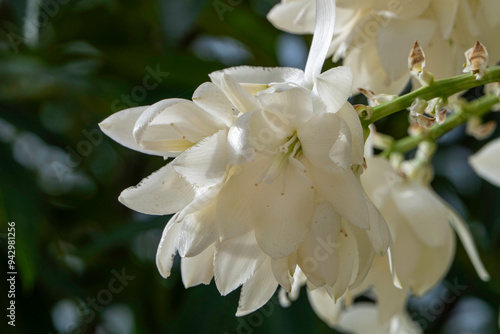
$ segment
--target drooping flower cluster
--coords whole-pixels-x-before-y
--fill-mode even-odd
[[[427,67],[434,75],[437,80],[460,74],[463,68],[463,53],[478,40],[488,47],[491,66],[500,59],[500,46],[497,41],[500,34],[500,3],[495,0],[453,0],[449,1],[435,0],[416,1],[408,0],[395,1],[389,0],[338,0],[336,31],[331,43],[330,53],[335,61],[344,57],[343,64],[353,70],[355,80],[353,94],[359,88],[369,89],[377,93],[398,94],[411,79],[406,69],[406,60],[408,51],[417,39],[428,56]],[[278,28],[288,32],[302,34],[313,32],[315,15],[315,0],[283,0],[280,4],[276,5],[268,15],[268,19]]]
[[[318,25],[305,72],[290,68],[262,68],[238,67],[211,73],[211,82],[203,84],[195,91],[192,101],[181,99],[163,100],[151,106],[128,109],[112,115],[100,124],[102,131],[119,143],[141,152],[175,159],[137,185],[122,192],[120,201],[132,209],[143,213],[160,215],[175,214],[165,228],[157,253],[157,265],[164,278],[169,276],[175,254],[180,253],[183,280],[186,287],[209,282],[214,278],[219,291],[224,295],[243,285],[237,315],[251,313],[270,299],[279,284],[287,291],[291,291],[294,274],[299,267],[312,287],[326,286],[337,299],[349,288],[361,284],[369,269],[375,253],[384,255],[390,243],[390,235],[382,216],[363,191],[358,176],[363,164],[363,131],[356,111],[347,101],[352,85],[352,74],[348,68],[339,67],[320,74],[333,31],[334,1],[318,0]]]

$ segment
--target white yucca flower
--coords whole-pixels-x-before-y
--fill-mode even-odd
[[[500,33],[500,2],[496,0],[421,0],[417,1],[409,0],[394,1],[390,0],[337,0],[337,23],[335,35],[332,40],[330,53],[335,59],[344,58],[343,64],[351,68],[354,74],[354,93],[361,87],[379,93],[397,94],[404,88],[410,78],[406,62],[409,50],[417,39],[427,56],[427,69],[433,73],[437,80],[460,74],[464,63],[463,53],[478,40],[488,47],[491,66],[500,59],[500,45],[497,40]],[[315,0],[284,0],[274,7],[268,15],[268,19],[278,28],[291,33],[311,33],[314,27],[315,7]]]
[[[455,229],[481,279],[487,281],[489,276],[480,260],[467,225],[457,212],[441,199],[430,187],[430,166],[416,166],[414,161],[403,163],[408,165],[402,167],[406,174],[398,173],[384,158],[367,158],[367,170],[361,177],[363,187],[385,217],[393,238],[390,255],[384,257],[376,256],[371,269],[363,285],[374,287],[380,309],[380,317],[382,321],[387,321],[404,309],[409,291],[420,297],[444,278],[451,264],[455,250],[455,239],[451,226]],[[362,285],[358,290],[364,290]]]
[[[334,0],[318,0],[318,23],[305,71],[289,68],[238,67],[211,73],[211,82],[201,85],[194,93],[193,100],[168,99],[147,107],[132,108],[114,114],[100,124],[103,131],[118,142],[139,152],[176,158],[136,186],[125,190],[120,196],[120,201],[134,210],[150,214],[175,214],[166,226],[157,252],[157,265],[164,278],[169,276],[175,254],[180,253],[183,282],[187,287],[210,282],[213,277],[220,292],[224,295],[243,285],[237,315],[245,315],[260,307],[270,299],[279,284],[287,291],[291,291],[294,272],[301,267],[310,286],[326,286],[336,299],[349,288],[360,285],[368,271],[375,253],[384,255],[390,242],[390,235],[383,218],[363,191],[358,176],[363,164],[363,131],[356,111],[347,101],[352,85],[352,75],[349,69],[341,67],[320,73],[333,34],[335,6]]]

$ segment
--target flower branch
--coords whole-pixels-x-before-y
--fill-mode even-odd
[[[419,98],[428,101],[437,97],[447,98],[451,95],[493,82],[500,82],[500,66],[495,66],[486,70],[482,79],[477,80],[473,74],[466,74],[433,82],[431,85],[422,87],[405,95],[398,97],[392,100],[374,107],[371,113],[371,117],[362,120],[363,127],[366,127],[378,120],[395,113],[410,107],[413,101]]]
[[[404,153],[418,146],[418,144],[424,141],[434,141],[453,129],[462,124],[472,117],[478,117],[482,116],[490,111],[494,105],[499,103],[499,99],[497,95],[489,95],[465,104],[458,110],[450,116],[447,119],[443,124],[437,124],[420,135],[406,137],[396,141],[387,149],[381,154],[386,157],[395,152]],[[497,72],[500,73],[499,68],[497,66]]]

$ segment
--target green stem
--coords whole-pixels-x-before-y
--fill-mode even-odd
[[[464,105],[458,110],[448,117],[444,123],[439,125],[435,125],[426,132],[420,135],[407,137],[396,141],[387,149],[381,154],[386,157],[395,152],[404,153],[416,147],[423,141],[434,141],[436,140],[459,125],[465,123],[470,118],[474,116],[479,117],[489,112],[494,105],[499,103],[499,98],[495,95],[489,95],[478,99]]]
[[[414,100],[418,98],[428,101],[434,98],[441,97],[446,98],[457,93],[468,90],[472,88],[494,82],[500,82],[500,66],[488,68],[485,72],[485,74],[481,80],[476,80],[474,75],[470,74],[466,74],[446,79],[435,81],[429,86],[422,87],[414,91],[377,106],[373,107],[373,114],[371,118],[362,120],[363,127],[366,127],[370,124],[380,119],[397,112],[409,108]]]

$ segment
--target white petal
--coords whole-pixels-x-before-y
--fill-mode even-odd
[[[240,116],[229,130],[228,135],[228,160],[229,164],[235,166],[244,164],[253,161],[255,158],[255,149],[252,144],[251,138],[251,123],[253,114],[259,111],[255,110],[246,113]]]
[[[392,193],[393,199],[396,204],[398,209],[405,217],[416,234],[422,242],[432,247],[436,247],[442,244],[446,240],[449,229],[447,222],[447,211],[446,207],[442,205],[437,196],[430,188],[422,186],[412,181],[406,181],[399,184],[394,188]]]
[[[183,176],[185,180],[195,186],[205,187],[209,187],[223,181],[226,175],[227,165],[227,151],[226,147],[227,135],[227,129],[219,131],[213,135],[202,140],[195,145],[184,152],[171,163],[176,172]]]
[[[240,173],[232,176],[221,191],[217,201],[217,223],[221,240],[228,239],[247,233],[253,227],[255,210],[254,205],[258,188],[256,185],[258,179],[263,170],[268,166],[269,160],[259,158],[254,161],[246,165],[242,168]]]
[[[469,162],[477,174],[496,186],[500,187],[500,138],[492,141],[483,147],[480,151],[473,155],[469,158]]]
[[[138,119],[135,125],[133,133],[138,143],[170,140],[174,139],[185,140],[195,143],[207,136],[211,135],[226,126],[223,123],[199,107],[191,101],[182,99],[168,99],[157,102],[144,111]]]
[[[370,228],[366,231],[374,250],[380,255],[384,255],[391,243],[391,236],[385,220],[383,216],[379,210],[375,206],[367,196],[366,197],[367,208],[368,206]]]
[[[409,81],[410,77],[410,72],[406,70],[405,74],[395,80],[390,78],[381,63],[380,56],[376,44],[376,39],[368,39],[365,33],[361,32],[355,37],[355,47],[349,50],[347,55],[344,59],[344,65],[350,67],[353,72],[353,79],[354,81],[352,94],[359,93],[358,88],[363,88],[371,90],[376,93],[395,94],[399,94],[405,87]],[[405,59],[405,64],[408,62]]]
[[[416,40],[418,40],[419,44],[425,49],[431,40],[435,32],[437,23],[429,19],[413,19],[411,20],[391,20],[386,26],[382,26],[378,35],[377,42],[377,48],[380,58],[381,64],[391,80],[396,80],[400,78],[409,71],[407,65],[409,51]]]
[[[318,317],[328,325],[329,327],[334,328],[338,323],[340,316],[342,308],[342,303],[339,299],[336,304],[335,302],[323,288],[319,288],[311,291],[307,289],[308,298],[312,308]]]
[[[430,44],[425,48],[426,62],[426,69],[430,71],[434,76],[435,80],[444,79],[458,74],[463,68],[464,58],[462,49],[457,45],[448,42],[448,40],[443,39],[439,33],[435,33],[434,37]]]
[[[163,156],[169,155],[169,152],[164,151],[146,150],[136,142],[136,140],[133,135],[133,130],[136,122],[140,115],[150,106],[145,106],[143,107],[137,107],[124,110],[113,114],[104,120],[99,125],[100,129],[108,136],[120,144],[133,150],[148,154]]]
[[[314,87],[317,92],[327,107],[328,112],[337,112],[347,101],[351,93],[353,81],[353,77],[351,69],[345,66],[341,66],[330,69],[318,76]]]
[[[338,300],[345,292],[352,281],[355,266],[359,266],[359,264],[355,265],[359,257],[358,255],[356,241],[354,235],[350,231],[347,224],[342,224],[343,229],[341,232],[339,240],[340,242],[340,248],[338,249],[339,265],[339,270],[336,282],[333,287],[333,296],[335,300]],[[345,234],[341,234],[344,230]]]
[[[374,0],[373,4],[373,8],[377,11],[390,11],[394,13],[399,18],[407,19],[417,17],[421,15],[426,11],[430,4],[432,0],[421,0],[417,1],[409,0],[399,0],[396,2],[392,0]],[[443,0],[438,0],[438,2],[441,1]]]
[[[267,15],[267,19],[277,28],[284,31],[295,34],[314,33],[315,19],[316,14],[315,9],[315,1],[307,0],[299,0],[297,1],[287,1],[275,5]]]
[[[338,247],[340,247],[339,238],[341,218],[329,203],[322,199],[318,199],[315,210],[310,230],[307,237],[300,246],[298,252],[298,261],[301,268],[304,273],[315,285],[320,286],[324,284],[332,285],[336,282],[339,266]]]
[[[285,144],[288,137],[292,136],[294,131],[279,117],[275,114],[266,110],[253,110],[239,117],[229,131],[228,136],[228,160],[231,165],[240,165],[252,161],[255,157],[256,150],[270,151],[274,151],[281,145]]]
[[[349,308],[341,314],[340,323],[339,322],[340,328],[350,332],[359,334],[363,333],[378,334],[387,334],[390,326],[383,326],[378,319],[378,310],[374,303],[360,302]]]
[[[361,182],[367,194],[377,207],[381,208],[385,202],[391,198],[391,193],[396,185],[403,181],[400,175],[399,176],[386,159],[378,157],[366,158],[367,169],[360,177]]]
[[[182,179],[178,173],[174,170],[172,165],[168,164],[141,181],[137,186],[126,189],[120,194],[119,201],[126,206],[138,212],[155,215],[162,215],[171,214],[180,211],[194,199],[195,193],[194,187]]]
[[[354,238],[356,242],[357,248],[358,259],[355,268],[356,275],[354,281],[350,284],[349,289],[354,289],[358,287],[362,284],[368,273],[372,265],[375,254],[372,247],[370,240],[367,235],[367,231],[351,225],[352,226],[348,226],[349,233],[354,235]]]
[[[335,9],[335,1],[327,0],[316,0],[316,23],[313,38],[305,69],[305,77],[308,82],[313,85],[317,76],[321,73],[324,62],[329,50],[329,46],[332,40],[334,31],[336,14]]]
[[[373,265],[373,273],[374,275],[368,278],[377,277],[374,279],[374,284],[378,307],[380,321],[383,323],[390,321],[391,318],[405,309],[408,293],[408,288],[405,289],[401,289],[394,286],[390,270],[388,256],[380,257],[382,256],[376,256]]]
[[[438,1],[432,1],[431,5],[432,5],[437,17],[437,22],[440,24],[441,34],[444,39],[449,39],[453,29],[456,19],[457,12],[459,4],[459,1],[455,0],[442,0]]]
[[[229,74],[223,73],[221,83],[221,88],[224,92],[228,99],[229,99],[239,113],[240,112],[245,113],[254,110],[259,109],[259,104],[256,97],[249,92],[244,88]]]
[[[352,140],[352,146],[351,163],[354,164],[363,165],[364,161],[363,157],[364,155],[364,135],[362,126],[358,115],[356,111],[352,105],[347,101],[337,112],[336,114],[344,120],[348,126],[351,134]]]
[[[274,294],[278,285],[273,275],[271,268],[271,260],[269,257],[248,281],[244,283],[242,288],[237,312],[235,316],[243,316],[253,312],[264,305]]]
[[[446,243],[436,248],[425,247],[422,252],[417,266],[415,268],[415,272],[413,278],[414,281],[411,285],[412,290],[415,295],[420,296],[424,294],[435,286],[439,282],[443,280],[451,265],[455,254],[455,237],[452,233],[450,227],[450,234]]]
[[[276,280],[282,287],[286,292],[290,293],[292,288],[292,278],[290,274],[289,265],[289,257],[286,257],[278,259],[271,259],[272,272]]]
[[[183,257],[191,257],[196,256],[206,249],[209,246],[218,240],[218,232],[215,220],[216,213],[215,208],[215,200],[211,205],[207,205],[206,207],[199,211],[188,215],[183,219],[181,224],[182,226],[179,238],[179,254]]]
[[[215,246],[216,245],[212,244],[201,253],[194,257],[187,257],[181,259],[181,271],[183,284],[187,288],[202,284],[208,285],[211,281],[213,276],[213,261]]]
[[[259,184],[256,197],[254,204],[255,236],[259,245],[265,253],[274,258],[279,258],[287,256],[296,251],[300,244],[305,238],[310,226],[314,211],[314,191],[309,184],[306,183],[297,169],[289,165],[279,178],[269,185],[265,183]]]
[[[284,83],[284,82],[301,84],[304,79],[304,75],[303,71],[295,68],[280,67],[270,68],[260,67],[240,66],[226,69],[219,71],[213,72],[209,75],[213,83],[220,87],[222,86],[223,76],[225,74],[230,76],[235,82],[240,83],[265,84],[276,83]]]
[[[458,235],[478,275],[483,281],[489,281],[490,277],[481,260],[470,231],[466,222],[449,206],[449,216],[450,222],[452,226]]]
[[[481,1],[481,9],[482,15],[484,15],[491,29],[494,30],[495,28],[498,29],[497,25],[500,24],[500,17],[498,14],[500,11],[500,2],[493,0],[486,0]]]
[[[176,222],[177,215],[174,215],[169,221],[164,229],[157,251],[156,258],[156,264],[159,271],[161,275],[165,278],[170,277],[171,269],[177,248],[179,235],[181,227],[182,225]]]
[[[218,195],[224,184],[220,183],[212,187],[200,187],[196,188],[196,194],[194,199],[186,206],[179,213],[178,221],[183,221],[184,217],[190,214],[203,210],[208,206],[212,205],[213,201]]]
[[[313,116],[308,122],[297,131],[305,157],[317,168],[323,169],[329,172],[338,173],[347,169],[350,165],[351,146],[349,146],[350,136],[350,132],[346,133],[347,126],[343,120],[335,114],[327,113]]]
[[[266,257],[255,241],[254,231],[250,231],[244,235],[221,242],[217,242],[216,245],[214,260],[214,275],[216,285],[221,295],[225,295],[231,292],[241,285],[248,281],[249,279],[263,263]]]
[[[415,285],[416,276],[421,274],[416,271],[416,269],[421,259],[424,261],[431,260],[423,257],[425,245],[420,241],[411,228],[408,228],[407,223],[404,217],[400,217],[400,219],[393,223],[397,224],[397,227],[395,233],[394,243],[391,247],[391,252],[393,269],[397,274],[397,276],[403,288],[408,289],[413,288]],[[384,270],[384,274],[388,277],[387,280],[391,280],[390,276],[390,267]],[[442,268],[443,273],[448,268]],[[389,217],[387,221],[391,221]],[[372,268],[376,267],[372,264]]]
[[[199,86],[194,93],[192,97],[193,102],[199,107],[220,120],[228,127],[232,125],[234,118],[234,114],[233,109],[231,103],[228,99],[224,94],[222,90],[218,88],[215,84],[208,82]]]
[[[328,173],[318,168],[312,168],[312,172],[316,191],[330,203],[332,207],[352,224],[363,229],[369,229],[369,214],[364,192],[359,181],[350,170],[344,173]]]
[[[310,91],[302,87],[299,87],[287,85],[275,85],[259,93],[258,96],[263,108],[274,113],[284,120],[292,129],[297,129],[310,119],[313,113],[313,105]]]

